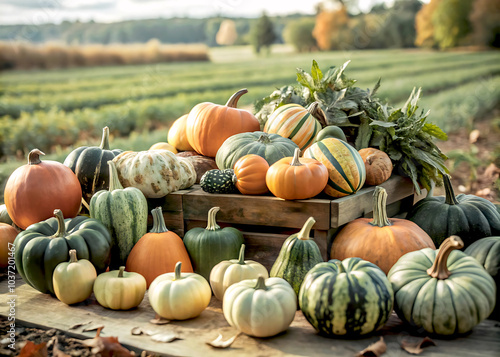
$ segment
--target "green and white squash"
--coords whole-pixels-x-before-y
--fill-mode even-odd
[[[210,193],[227,194],[239,192],[236,187],[236,183],[237,179],[233,169],[226,169],[222,170],[214,169],[208,171],[201,177],[200,181],[200,185],[203,191]]]
[[[3,205],[0,205],[0,223],[3,223],[11,225],[14,223],[9,215],[5,204],[1,204]]]

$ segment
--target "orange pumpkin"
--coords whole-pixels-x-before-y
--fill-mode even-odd
[[[10,216],[15,224],[22,229],[26,229],[30,225],[52,217],[55,209],[60,209],[66,218],[76,217],[80,209],[82,198],[82,192],[80,182],[71,169],[61,163],[54,161],[41,161],[38,155],[45,155],[40,150],[34,149],[29,153],[28,164],[20,167],[13,172],[6,184],[4,194],[5,203]]]
[[[231,136],[239,133],[256,131],[260,130],[260,126],[259,122],[255,116],[246,110],[237,109],[237,102],[242,95],[248,92],[245,88],[232,95],[225,106],[207,102],[196,105],[190,112],[187,121],[186,132],[188,141],[195,151],[205,156],[215,157],[218,150],[225,140]]]
[[[186,114],[174,121],[168,132],[168,136],[167,137],[168,143],[175,147],[177,150],[184,151],[188,151],[193,150],[187,139],[186,133],[186,129],[188,114]]]
[[[258,155],[252,154],[248,154],[237,160],[234,167],[234,172],[237,178],[236,185],[237,189],[243,194],[256,195],[267,193],[269,191],[266,184],[266,175],[269,168],[269,165],[266,159]]]
[[[148,149],[151,150],[167,150],[175,154],[179,153],[178,152],[176,148],[172,145],[168,143],[164,142],[159,142],[154,144]]]
[[[173,232],[169,231],[166,227],[162,212],[161,207],[157,207],[151,211],[153,218],[153,227],[150,232],[141,237],[139,241],[135,244],[126,261],[126,270],[130,272],[135,272],[141,274],[146,280],[148,287],[156,277],[165,273],[173,272],[177,262],[182,262],[182,272],[193,272],[193,270],[188,253],[181,238]]]
[[[358,151],[364,163],[366,171],[366,184],[375,186],[381,184],[387,180],[392,175],[393,166],[392,162],[388,155],[384,152],[380,150],[373,148],[365,148]]]
[[[8,266],[9,257],[9,253],[15,253],[9,245],[13,243],[18,233],[18,231],[11,225],[3,223],[0,223],[0,268],[4,268]],[[12,260],[15,258],[11,255]]]
[[[317,160],[309,158],[299,158],[300,149],[296,148],[293,157],[286,157],[271,165],[266,175],[266,184],[270,191],[277,197],[290,200],[299,199],[305,199],[313,197],[320,193],[325,187],[328,181],[328,172],[326,167]]]
[[[330,259],[337,259],[341,260],[352,257],[357,257],[372,262],[378,266],[387,274],[393,265],[398,261],[400,257],[407,253],[425,248],[429,248],[436,249],[431,237],[417,225],[409,220],[393,218],[389,219],[387,215],[386,208],[387,194],[384,188],[377,186],[374,192],[373,207],[373,219],[367,218],[359,218],[347,224],[339,233],[334,240],[331,249]]]

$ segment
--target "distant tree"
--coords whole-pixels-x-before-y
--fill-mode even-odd
[[[250,30],[250,41],[256,53],[260,53],[261,49],[265,48],[269,51],[270,46],[275,42],[276,36],[273,24],[267,15],[264,12],[261,17],[253,24]]]
[[[434,47],[436,43],[434,36],[434,32],[433,15],[436,10],[440,5],[443,0],[432,0],[427,4],[423,5],[420,11],[417,13],[415,21],[416,29],[417,34],[416,35],[415,44],[420,47]]]
[[[233,20],[225,19],[221,24],[219,30],[216,35],[216,43],[219,45],[232,45],[235,43],[238,36],[235,23]]]
[[[286,43],[293,45],[298,52],[302,52],[311,51],[317,48],[317,44],[315,39],[312,34],[312,32],[315,26],[315,18],[310,18],[305,17],[300,19],[291,21],[285,26],[283,33],[284,39]]]
[[[473,0],[442,0],[434,12],[432,18],[434,29],[434,38],[441,49],[449,48],[457,46],[472,30],[472,27],[469,18],[472,8]]]
[[[316,23],[313,31],[313,35],[317,42],[320,49],[324,50],[339,49],[344,49],[346,44],[345,37],[341,35],[348,29],[349,23],[349,16],[345,6],[341,6],[339,10],[329,10],[323,9],[316,17]]]
[[[497,47],[500,47],[500,1],[484,0],[475,0],[472,11],[470,15],[470,19],[473,29],[473,39],[475,44]]]

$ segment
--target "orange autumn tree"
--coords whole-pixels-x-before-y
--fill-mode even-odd
[[[415,41],[415,45],[421,47],[433,47],[436,42],[434,38],[434,27],[432,19],[433,15],[435,11],[439,6],[442,0],[431,0],[428,4],[424,4],[419,12],[417,13],[415,21],[416,31],[417,32]]]
[[[339,49],[343,48],[342,36],[342,32],[348,28],[349,16],[346,8],[343,4],[338,10],[329,10],[321,9],[316,18],[316,23],[313,32],[313,36],[316,40],[319,48],[322,50],[326,50]]]

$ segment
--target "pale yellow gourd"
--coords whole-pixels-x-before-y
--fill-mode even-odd
[[[250,260],[244,260],[245,245],[242,243],[240,250],[239,259],[224,260],[214,266],[210,274],[210,283],[213,292],[216,298],[222,301],[225,292],[228,287],[243,280],[252,279],[256,279],[260,276],[263,276],[266,280],[269,276],[267,269],[260,263]]]
[[[225,292],[223,302],[223,310],[224,316],[229,324],[244,333],[256,337],[268,337],[273,336],[287,329],[294,319],[297,307],[297,297],[291,285],[285,280],[281,278],[274,278],[264,279],[262,276],[257,279],[245,280],[230,286]]]
[[[69,262],[64,262],[57,265],[52,276],[54,291],[56,296],[60,301],[69,305],[78,303],[83,301],[91,296],[93,289],[94,282],[97,276],[96,270],[92,263],[86,259],[77,259],[77,251],[73,249],[68,252],[70,257]]]
[[[201,314],[204,309],[208,306],[212,295],[209,283],[203,276],[195,273],[181,273],[181,262],[177,262],[174,273],[168,273],[158,276],[151,284],[149,290],[149,298],[150,304],[155,312],[160,316],[166,319],[173,320],[183,320],[193,318]]]
[[[116,270],[100,274],[95,281],[94,286],[94,294],[98,302],[104,307],[114,310],[127,310],[138,306],[143,300],[146,290],[146,279],[140,274],[132,272],[126,272],[124,266],[120,266],[119,270]]]

